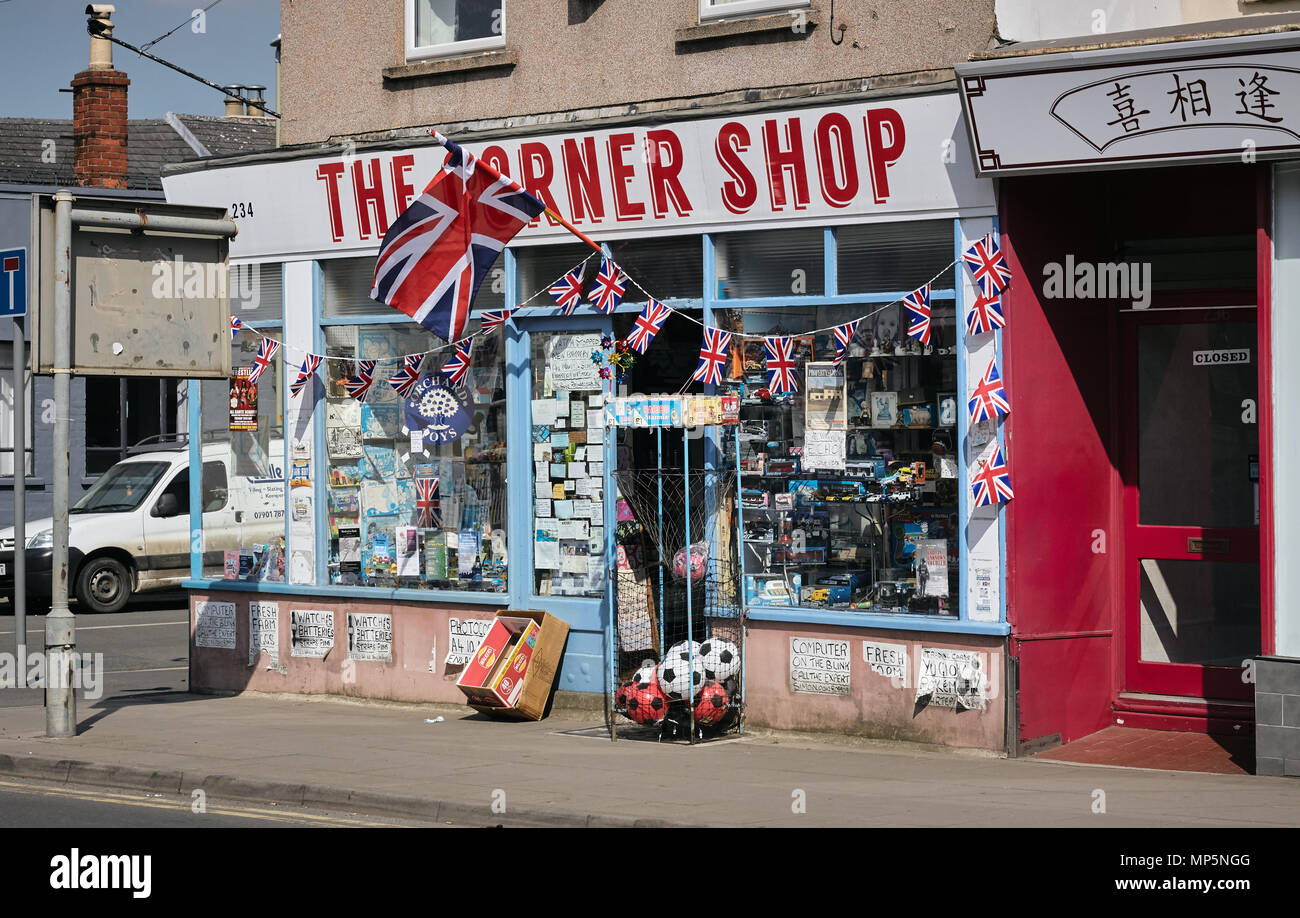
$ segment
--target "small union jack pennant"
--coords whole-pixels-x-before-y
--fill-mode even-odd
[[[297,397],[302,392],[321,364],[322,357],[318,355],[308,354],[301,367],[298,375],[290,387],[291,397]]]
[[[968,402],[968,406],[972,422],[991,420],[1010,413],[1010,406],[996,364],[996,357],[990,363],[986,371],[977,384]]]
[[[417,493],[416,507],[417,511],[417,526],[421,528],[441,527],[439,478],[433,477],[415,478],[415,485]]]
[[[264,371],[269,368],[275,355],[280,347],[279,342],[263,336],[259,345],[258,351],[255,357],[253,369],[248,378],[250,383],[256,383]]]
[[[788,337],[765,337],[764,342],[769,388],[773,394],[777,394],[797,391],[796,363],[792,355],[794,341]]]
[[[344,381],[344,386],[350,396],[359,401],[364,402],[373,383],[373,375],[377,361],[369,360],[357,361],[356,369],[357,375]]]
[[[470,357],[474,338],[470,337],[455,344],[453,356],[447,363],[442,366],[441,371],[453,384],[462,385],[470,366]]]
[[[860,319],[837,326],[833,330],[836,352],[835,364],[843,360],[849,344],[855,335]]]
[[[550,287],[548,291],[558,305],[564,309],[565,315],[570,315],[581,301],[582,285],[585,273],[586,261],[567,273]]]
[[[671,314],[672,309],[651,298],[641,313],[634,322],[634,326],[627,340],[629,346],[636,350],[638,354],[644,355],[654,337],[661,329],[667,317]]]
[[[985,461],[972,479],[971,485],[975,506],[980,507],[1004,502],[1013,498],[1014,494],[1011,486],[1009,471],[1001,455],[1001,447],[998,446],[991,457]]]
[[[232,342],[234,341],[238,334],[243,328],[243,324],[241,319],[231,314],[230,319],[230,329]]]
[[[505,325],[505,324],[514,310],[509,309],[485,311],[481,315],[481,333],[487,333]]]
[[[601,313],[612,314],[618,306],[625,292],[626,278],[621,269],[612,259],[602,257],[601,267],[590,295],[591,302]]]
[[[991,332],[998,328],[1004,327],[1006,323],[1002,310],[1001,295],[997,293],[987,296],[981,291],[967,312],[966,317],[968,332],[972,334]]]
[[[989,296],[1006,288],[1011,279],[1011,273],[997,243],[989,233],[984,238],[977,241],[963,253],[963,258],[984,295]]]
[[[404,358],[400,369],[397,374],[389,378],[389,384],[402,398],[408,397],[419,379],[419,371],[424,355],[411,355]]]
[[[908,312],[911,320],[911,324],[907,331],[908,336],[918,339],[923,345],[929,345],[931,334],[931,286],[927,283],[903,298],[903,304]]]
[[[720,329],[706,326],[699,356],[699,364],[691,380],[707,383],[720,384],[730,342],[731,334]]]

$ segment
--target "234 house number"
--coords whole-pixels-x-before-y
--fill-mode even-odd
[[[229,210],[230,216],[234,219],[252,217],[254,212],[253,204],[250,200],[249,202],[236,202],[231,204]]]

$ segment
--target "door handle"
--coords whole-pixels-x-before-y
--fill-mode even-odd
[[[1229,550],[1229,540],[1225,538],[1212,538],[1191,537],[1187,538],[1187,552],[1193,554],[1227,554]]]

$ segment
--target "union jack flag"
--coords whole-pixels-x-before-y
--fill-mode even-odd
[[[231,340],[234,341],[238,334],[243,328],[243,324],[241,319],[231,314],[230,319]]]
[[[279,342],[263,336],[254,360],[254,365],[248,379],[250,383],[256,383],[264,371],[269,368],[275,355],[280,347]]]
[[[476,292],[502,250],[519,231],[546,208],[542,202],[507,178],[496,176],[456,144],[436,134],[448,153],[445,162],[421,195],[396,219],[386,232],[378,254],[371,297],[403,312],[434,334],[450,342],[460,338]]]
[[[707,383],[720,384],[730,342],[731,334],[720,329],[706,326],[704,330],[704,336],[699,356],[699,364],[691,380]]]
[[[481,314],[481,332],[486,333],[492,331],[506,323],[513,311],[509,309],[485,311]]]
[[[858,325],[861,320],[854,321],[837,326],[833,330],[836,352],[836,363],[841,362],[851,341],[856,333]]]
[[[963,258],[985,296],[990,296],[1006,288],[1011,279],[1011,274],[997,243],[989,233],[984,238],[977,241],[963,253]]]
[[[972,422],[995,419],[1009,413],[1010,407],[996,364],[996,357],[990,363],[986,371],[977,384],[968,402],[968,406]]]
[[[634,322],[634,327],[627,340],[629,345],[640,354],[644,355],[654,337],[661,329],[667,317],[671,314],[672,310],[652,298]]]
[[[908,336],[918,339],[924,346],[929,344],[931,333],[931,289],[928,283],[903,298],[903,303],[911,318],[911,324],[907,331]]]
[[[419,371],[424,355],[411,355],[404,358],[400,369],[397,374],[389,378],[389,385],[403,398],[408,396],[418,381],[419,377]]]
[[[793,341],[788,337],[765,337],[764,342],[769,388],[773,394],[797,391],[796,363],[792,355]]]
[[[626,278],[621,269],[613,260],[602,256],[601,267],[590,295],[590,300],[600,312],[607,314],[613,313],[620,303],[625,291]]]
[[[373,375],[377,361],[369,360],[357,361],[356,367],[357,375],[344,380],[344,386],[350,396],[359,401],[364,402],[373,383]]]
[[[421,528],[432,528],[441,527],[439,478],[434,477],[415,478],[415,485],[417,492],[416,508],[418,513],[417,526]]]
[[[987,296],[981,291],[967,312],[966,319],[969,333],[976,334],[991,332],[998,328],[1004,327],[1006,323],[1002,310],[1001,295],[997,293]]]
[[[290,387],[291,397],[298,397],[321,364],[322,357],[318,355],[308,354],[301,367],[298,375]]]
[[[565,315],[571,315],[580,302],[586,263],[584,262],[571,270],[553,284],[548,291],[558,305],[564,309]]]
[[[981,507],[1004,502],[1015,497],[1010,482],[1009,470],[1003,460],[1000,446],[994,450],[993,455],[983,463],[979,471],[973,476],[971,484],[975,507]]]
[[[456,343],[452,359],[442,366],[441,371],[453,384],[462,385],[470,366],[470,356],[474,339],[470,337]]]

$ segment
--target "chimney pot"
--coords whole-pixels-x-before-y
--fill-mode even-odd
[[[116,8],[111,4],[88,4],[84,13],[89,17],[88,28],[90,32],[89,57],[88,70],[113,70],[112,53],[112,44],[107,38],[112,35],[114,25],[110,18]]]

